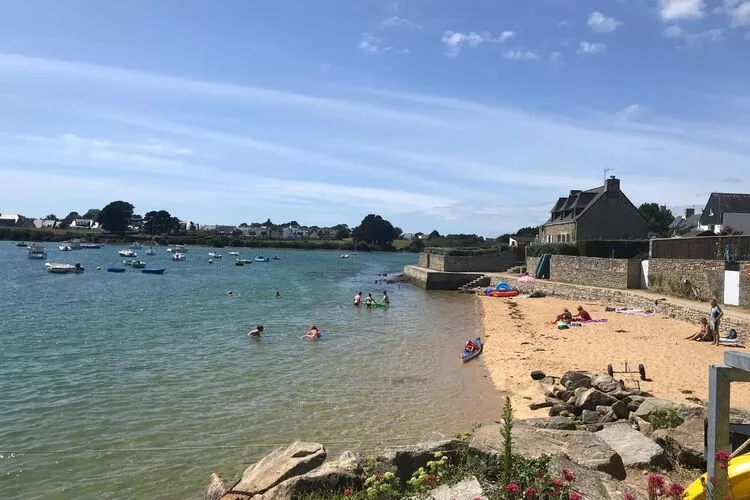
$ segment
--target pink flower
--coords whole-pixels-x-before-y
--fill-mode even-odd
[[[674,483],[669,486],[667,491],[667,495],[675,500],[679,500],[682,496],[684,492],[684,488],[681,484]]]
[[[564,481],[557,479],[553,480],[552,479],[551,484],[552,486],[555,490],[563,488],[565,485]]]
[[[382,481],[383,477],[381,474],[377,474],[376,476],[376,480],[378,481]]]
[[[637,500],[635,496],[631,493],[625,493],[623,497],[623,500]]]
[[[519,492],[519,486],[514,482],[509,482],[506,487],[507,491],[514,494]]]
[[[664,495],[665,491],[666,484],[665,479],[663,476],[656,474],[651,474],[648,479],[648,491],[650,496],[659,496]]]
[[[353,493],[351,489],[347,488],[343,490],[343,495],[345,496],[349,496]]]
[[[426,476],[426,481],[429,486],[433,486],[436,484],[437,480],[436,476],[431,474]]]
[[[582,499],[581,495],[576,492],[570,492],[569,495],[569,500],[582,500]]]
[[[571,482],[575,480],[575,474],[570,470],[566,468],[563,468],[562,471],[563,475],[567,481]]]
[[[730,457],[729,453],[725,451],[722,450],[715,453],[715,460],[719,463],[719,467],[723,469],[727,467]]]
[[[524,498],[527,500],[533,500],[536,495],[536,489],[533,487],[529,487],[525,490],[524,494]]]

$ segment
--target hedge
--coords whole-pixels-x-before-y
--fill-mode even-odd
[[[553,243],[538,245],[527,246],[526,253],[527,257],[537,257],[543,254],[548,253],[554,255],[569,255],[590,257],[611,258],[627,259],[636,258],[648,258],[649,246],[649,240],[590,240],[586,241],[579,241],[574,244],[560,243]]]

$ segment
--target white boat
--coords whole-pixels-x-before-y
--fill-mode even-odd
[[[118,255],[122,256],[123,257],[127,257],[131,258],[133,257],[137,257],[137,253],[130,249],[126,249],[118,251]]]
[[[127,259],[123,260],[123,265],[128,266],[135,268],[145,268],[146,264],[144,262],[136,260],[137,259]]]
[[[349,258],[349,255],[347,254],[344,254],[340,255],[341,260],[342,259],[346,259]]]
[[[59,274],[80,273],[84,272],[84,268],[79,264],[71,265],[72,264],[50,263],[45,263],[45,268],[49,273]]]
[[[58,247],[60,251],[71,251],[72,249],[72,247],[68,245],[61,245]]]
[[[33,244],[28,247],[28,258],[33,259],[46,259],[47,255],[46,251],[44,247],[40,245]]]
[[[235,251],[231,251],[227,253],[230,255],[235,256],[239,256],[240,254],[240,253]]]
[[[83,249],[100,249],[102,245],[100,244],[89,243],[85,243],[81,245],[82,250]]]
[[[253,260],[251,259],[247,259],[237,258],[236,260],[236,264],[241,265],[248,265],[253,263]]]
[[[177,252],[178,253],[173,253],[171,259],[174,261],[184,261],[185,259],[185,254]]]
[[[271,260],[267,257],[262,256],[258,256],[253,260],[256,262],[268,262]]]
[[[217,252],[210,252],[209,251],[208,256],[215,259],[219,259],[223,257],[222,254],[221,254]]]

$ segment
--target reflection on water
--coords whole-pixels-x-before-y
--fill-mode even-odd
[[[214,470],[232,478],[276,444],[299,439],[320,441],[334,454],[345,449],[372,450],[399,441],[412,442],[431,429],[451,433],[469,430],[472,424],[499,419],[499,402],[480,361],[463,365],[457,355],[466,338],[474,338],[479,321],[473,298],[450,293],[428,293],[404,284],[373,284],[379,273],[399,270],[415,256],[361,253],[343,262],[335,252],[277,252],[282,260],[237,267],[228,258],[208,266],[205,249],[191,249],[186,262],[171,262],[163,252],[147,259],[148,264],[168,268],[164,276],[93,271],[119,263],[115,248],[59,254],[51,250],[50,261],[66,262],[70,254],[88,270],[82,275],[52,275],[42,272],[43,262],[31,261],[16,247],[0,245],[0,298],[0,328],[0,442],[5,450],[35,452],[73,450],[77,453],[50,454],[32,453],[0,457],[0,497],[97,499],[115,497],[142,499],[196,496]],[[389,309],[353,308],[351,297],[360,290],[379,298],[386,289],[394,305]],[[318,342],[300,338],[312,323],[328,334]],[[266,327],[262,340],[249,339],[245,333],[259,323]],[[228,299],[227,289],[238,295]]]

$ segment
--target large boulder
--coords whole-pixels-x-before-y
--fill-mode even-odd
[[[465,446],[464,442],[455,439],[447,440],[427,442],[411,445],[387,448],[377,459],[378,465],[390,469],[395,469],[394,472],[401,482],[405,482],[421,467],[426,466],[427,462],[433,460],[436,452],[444,453],[450,460],[456,456],[461,446]]]
[[[628,419],[631,411],[629,406],[631,402],[631,398],[628,396],[623,399],[619,400],[611,406],[612,411],[617,419]]]
[[[230,492],[223,496],[221,500],[245,500],[250,496],[263,493],[287,479],[307,473],[319,467],[326,460],[326,452],[323,445],[315,443],[299,442],[277,448],[267,455],[257,463],[252,465],[246,469],[240,481],[234,486]],[[232,491],[242,492],[234,495]]]
[[[577,413],[584,411],[582,410],[596,411],[596,406],[610,406],[617,402],[617,400],[611,396],[596,389],[592,388],[579,393],[576,398],[575,407]]]
[[[663,399],[652,397],[646,397],[638,407],[634,416],[642,419],[648,422],[651,422],[651,416],[655,413],[664,413],[672,410],[683,419],[690,415],[695,411],[695,407],[691,407],[686,405]]]
[[[287,479],[265,492],[258,500],[294,500],[302,497],[306,494],[317,492],[325,493],[332,492],[342,492],[345,488],[360,489],[364,481],[364,473],[357,456],[347,458],[325,463],[313,471]]]
[[[452,486],[442,485],[431,492],[427,498],[430,500],[471,500],[485,497],[484,492],[480,483],[475,477],[471,476]]]
[[[625,479],[626,473],[621,458],[611,447],[599,439],[594,434],[584,431],[542,429],[521,423],[514,425],[512,435],[514,453],[529,459],[536,459],[544,455],[563,453],[576,463],[586,467],[604,472],[617,479]],[[495,456],[503,454],[503,439],[501,433],[501,425],[488,425],[480,428],[476,431],[470,444],[469,452],[481,456]]]
[[[562,416],[554,416],[556,417],[526,419],[521,422],[525,425],[529,425],[534,427],[546,429],[567,430],[576,430],[576,424],[572,419]]]
[[[560,382],[567,390],[572,391],[578,388],[585,388],[587,389],[591,387],[591,377],[587,373],[579,371],[567,371],[560,380]]]
[[[220,475],[213,473],[211,476],[211,482],[201,497],[201,500],[219,500],[226,492],[230,490],[230,484],[225,481]]]
[[[575,462],[563,454],[557,454],[552,457],[549,464],[549,471],[554,475],[564,468],[569,470],[575,474],[575,478],[571,484],[572,490],[577,492],[585,499],[610,500],[622,500],[625,494],[629,493],[634,495],[637,493],[624,483],[611,478],[607,474],[586,468]]]
[[[608,374],[600,374],[594,376],[591,380],[591,387],[595,388],[603,392],[607,393],[611,393],[623,389],[620,383]]]
[[[704,453],[704,421],[702,416],[693,416],[688,418],[678,427],[671,429],[661,429],[654,431],[651,437],[654,441],[660,445],[680,464],[686,466],[700,469],[706,466],[706,459]]]
[[[601,431],[596,433],[597,437],[606,443],[619,454],[625,467],[640,468],[647,468],[653,466],[661,466],[666,464],[664,449],[656,443],[631,427],[628,423],[624,422],[605,426]]]

